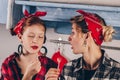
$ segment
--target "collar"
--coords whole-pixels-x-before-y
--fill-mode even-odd
[[[104,53],[102,59],[101,65],[103,65],[107,67],[112,67],[112,63],[110,62],[112,62],[110,56],[109,58],[108,54]]]
[[[106,54],[104,50],[101,50],[103,55],[101,59],[102,59],[101,64],[98,68],[102,67],[100,66],[104,66],[110,68],[111,68],[113,64],[111,61],[111,58]],[[74,73],[75,72],[76,72],[82,69],[83,63],[83,57],[81,57],[75,60],[73,60]]]

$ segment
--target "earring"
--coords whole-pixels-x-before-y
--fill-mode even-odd
[[[18,47],[18,53],[21,54],[23,53],[23,48],[21,44],[19,44]]]
[[[45,56],[47,55],[47,48],[44,46],[42,46],[40,52],[42,52],[42,55]],[[43,51],[43,49],[44,49],[44,50]]]
[[[84,47],[86,47],[87,43],[85,39],[84,43]]]

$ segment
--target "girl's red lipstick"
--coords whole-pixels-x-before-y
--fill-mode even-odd
[[[38,46],[32,46],[31,45],[32,49],[36,50],[34,49],[38,49]]]

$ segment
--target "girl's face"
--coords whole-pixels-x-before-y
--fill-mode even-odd
[[[45,30],[43,26],[39,24],[35,25],[27,26],[24,28],[23,35],[22,34],[20,39],[23,46],[23,50],[24,52],[22,53],[38,53],[40,50],[43,44],[44,40],[44,38]]]
[[[78,54],[79,53],[83,53],[84,51],[83,50],[84,42],[85,38],[84,40],[84,34],[82,33],[80,28],[78,29],[76,24],[74,22],[72,25],[72,32],[69,37],[68,39],[71,45],[72,50],[73,48],[73,53]]]

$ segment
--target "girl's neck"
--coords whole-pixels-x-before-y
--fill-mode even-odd
[[[21,56],[22,60],[24,60],[29,61],[29,62],[34,60],[38,58],[39,54],[37,53],[28,53],[26,54],[22,54]]]

